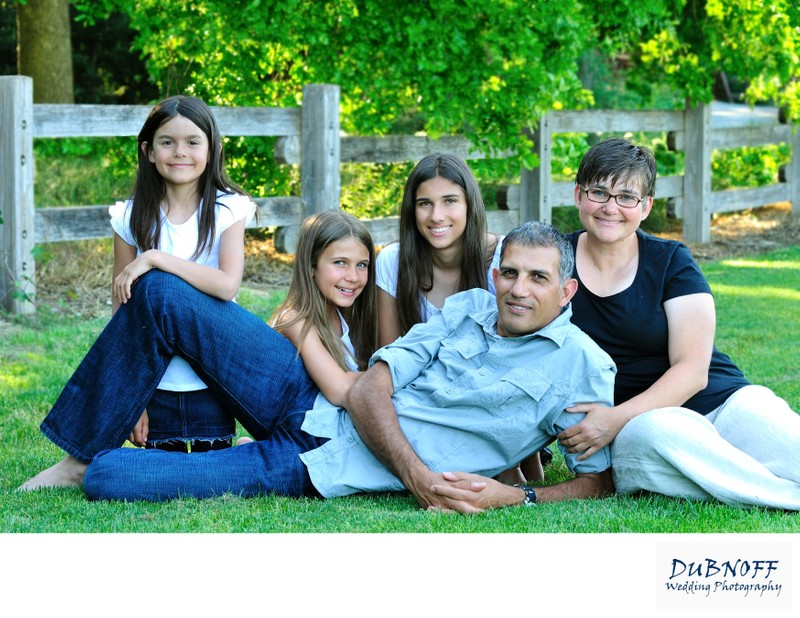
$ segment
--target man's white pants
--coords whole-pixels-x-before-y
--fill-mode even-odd
[[[800,510],[800,415],[791,410],[787,403],[766,387],[753,385],[739,389],[721,406],[706,416],[681,407],[656,409],[637,416],[626,424],[612,444],[612,470],[617,493],[628,494],[645,490],[669,496],[703,500],[713,498],[725,503],[739,506],[754,505],[785,509]]]

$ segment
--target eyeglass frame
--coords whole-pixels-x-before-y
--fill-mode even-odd
[[[623,193],[613,194],[603,189],[596,188],[590,189],[580,186],[581,190],[586,194],[587,199],[593,203],[600,204],[606,204],[613,198],[617,206],[624,209],[630,209],[638,207],[648,196],[645,196],[638,198],[636,204],[630,206],[626,206],[619,203],[617,197],[621,195],[627,195],[631,197],[637,197],[629,193]],[[609,197],[604,201],[599,201],[592,199],[589,195],[589,190],[594,191],[604,192]]]

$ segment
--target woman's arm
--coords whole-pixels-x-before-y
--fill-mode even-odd
[[[399,338],[401,334],[401,328],[397,300],[382,289],[378,289],[377,308],[378,313],[379,335],[379,347],[385,346]]]
[[[674,298],[664,303],[669,335],[668,350],[671,367],[644,392],[612,408],[597,405],[590,402],[582,403],[570,408],[569,412],[587,412],[587,417],[583,421],[559,434],[558,439],[571,452],[583,452],[578,459],[584,459],[611,442],[630,419],[652,409],[682,405],[707,385],[715,332],[715,309],[712,295],[706,293],[698,293]]]
[[[223,300],[232,300],[238,291],[241,283],[244,263],[244,220],[239,220],[221,234],[219,242],[219,269],[174,256],[159,250],[147,250],[119,272],[114,279],[114,296],[117,303],[125,303],[130,298],[132,285],[139,277],[151,269],[156,268],[176,275],[200,291]]]
[[[340,367],[324,346],[315,328],[310,328],[302,341],[300,338],[305,320],[300,320],[288,327],[280,330],[298,349],[304,365],[310,377],[328,401],[338,407],[343,407],[348,391],[359,374],[354,371],[346,371]],[[292,309],[282,315],[278,324],[289,322],[296,314]]]

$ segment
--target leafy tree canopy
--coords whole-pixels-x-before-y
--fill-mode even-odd
[[[786,109],[790,117],[797,119],[800,115],[800,92],[798,84],[800,73],[800,7],[796,0],[677,0],[663,3],[674,5],[670,17],[645,35],[636,49],[641,69],[632,74],[634,79],[660,80],[690,100],[709,103],[715,74],[722,73],[738,78],[748,84],[743,95],[751,105],[761,101],[771,101]]]
[[[185,91],[218,105],[297,105],[305,83],[336,83],[342,87],[342,129],[359,134],[423,131],[432,136],[461,133],[486,149],[515,150],[527,165],[536,163],[527,152],[529,144],[521,129],[535,125],[542,113],[554,109],[576,109],[593,106],[593,95],[579,80],[580,59],[591,50],[609,59],[624,53],[630,60],[627,82],[644,93],[656,87],[671,93],[674,105],[682,106],[685,99],[710,102],[715,75],[722,71],[747,83],[747,101],[772,100],[800,116],[798,41],[800,30],[800,11],[795,0],[503,0],[488,3],[484,0],[342,0],[322,3],[297,0],[196,0],[75,0],[83,19],[91,21],[122,10],[137,33],[134,45],[145,57],[149,73],[163,94]]]

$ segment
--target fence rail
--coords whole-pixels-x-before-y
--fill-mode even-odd
[[[683,220],[683,238],[691,243],[709,241],[711,215],[783,201],[791,202],[795,216],[800,210],[800,135],[792,126],[781,123],[777,113],[758,126],[713,126],[711,106],[697,105],[674,111],[632,111],[598,110],[550,112],[541,118],[532,136],[540,164],[535,170],[520,169],[520,182],[498,193],[498,210],[489,211],[489,228],[503,233],[524,220],[552,221],[552,208],[572,206],[574,183],[552,181],[552,138],[557,133],[667,132],[669,148],[685,152],[685,175],[658,178],[655,198],[670,199],[672,212]],[[27,299],[35,293],[34,244],[108,237],[112,234],[106,206],[34,207],[33,182],[33,138],[50,138],[137,135],[151,107],[145,106],[64,105],[34,104],[30,77],[0,77],[0,262],[0,298],[5,309],[15,314],[33,311],[33,306]],[[277,226],[276,247],[287,252],[293,250],[300,221],[308,214],[339,207],[341,180],[340,163],[385,163],[415,161],[433,152],[451,152],[471,161],[487,156],[463,137],[445,137],[435,141],[424,136],[341,136],[339,128],[339,87],[334,85],[306,85],[301,108],[248,108],[212,107],[222,134],[229,136],[277,136],[274,154],[277,161],[301,166],[301,195],[257,198],[259,227]],[[779,183],[757,188],[711,192],[711,151],[788,142],[792,152],[791,163],[781,172]],[[397,236],[397,216],[366,221],[377,244],[384,244]]]

